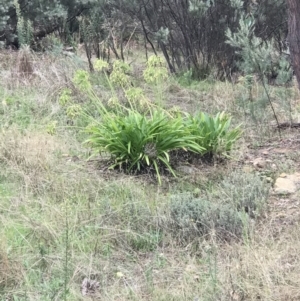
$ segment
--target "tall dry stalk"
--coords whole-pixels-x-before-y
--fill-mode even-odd
[[[33,58],[33,54],[32,54],[29,46],[27,45],[26,45],[20,49],[18,53],[16,64],[17,73],[22,76],[26,78],[30,78],[32,75],[34,70],[33,69],[33,63],[32,65]]]

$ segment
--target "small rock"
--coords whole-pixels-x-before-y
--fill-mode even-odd
[[[76,55],[72,52],[68,51],[63,51],[62,54],[66,56],[70,56],[69,57]]]
[[[261,153],[266,156],[269,155],[269,151],[267,150],[265,150]]]
[[[283,149],[274,149],[273,152],[276,153],[285,155],[286,154],[289,152],[289,149],[281,148]]]
[[[266,162],[263,158],[259,157],[260,158],[255,158],[257,159],[253,160],[253,164],[255,168],[260,169],[264,168],[266,166]]]
[[[274,190],[275,194],[292,194],[296,192],[300,189],[300,173],[295,173],[291,175],[288,175],[284,173],[280,175],[280,176],[276,181],[274,186]]]
[[[282,173],[282,175],[281,173],[279,177],[284,178],[286,178],[288,175],[286,173]]]
[[[274,180],[270,177],[266,177],[265,180],[266,178],[267,183],[272,183],[273,181]]]
[[[290,176],[296,184],[300,189],[300,173],[298,172],[295,173],[291,175]]]
[[[246,165],[244,166],[243,167],[243,172],[246,173],[252,173],[254,169],[253,168],[252,166]]]
[[[278,178],[275,183],[274,190],[275,193],[278,194],[291,194],[296,192],[297,190],[297,188],[295,184],[290,179],[284,178]]]
[[[185,174],[193,174],[197,171],[196,170],[194,167],[186,165],[181,165],[177,167],[177,170],[182,173]]]
[[[272,171],[273,170],[277,170],[277,165],[273,163],[271,166]]]

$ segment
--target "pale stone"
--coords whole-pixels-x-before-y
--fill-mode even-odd
[[[266,177],[266,181],[269,183],[272,183],[273,181],[274,180],[270,177]]]
[[[281,154],[286,154],[291,150],[288,149],[283,148],[279,149],[275,149],[271,152]]]
[[[297,187],[294,182],[290,179],[286,178],[281,178],[281,177],[277,179],[275,183],[274,190],[276,194],[291,194],[296,192],[297,191]]]
[[[283,174],[282,173],[278,179],[277,177],[277,179],[274,186],[274,190],[275,194],[292,194],[297,192],[300,188],[300,173],[295,173],[291,175]]]
[[[297,187],[298,185],[300,189],[300,173],[298,172],[297,172],[291,175],[290,176],[297,185]]]
[[[263,158],[259,157],[260,158],[255,158],[257,159],[253,160],[253,164],[255,168],[264,168],[266,166],[266,162]]]
[[[268,150],[264,150],[262,153],[263,155],[268,156],[269,155],[269,151]]]
[[[248,173],[252,173],[254,169],[253,168],[252,166],[246,165],[244,166],[243,167],[243,172]]]
[[[287,178],[285,177],[289,176],[285,173],[281,173],[279,177],[283,178]]]
[[[272,171],[273,170],[277,170],[277,165],[273,163],[271,166]]]
[[[196,170],[194,167],[186,165],[181,165],[177,167],[177,170],[182,173],[185,174],[193,174],[197,171]]]

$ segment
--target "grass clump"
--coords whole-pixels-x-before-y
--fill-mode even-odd
[[[29,46],[25,46],[21,48],[21,49],[18,53],[18,59],[16,64],[17,66],[17,70],[20,75],[25,77],[28,78],[31,76],[32,76],[33,72],[34,72],[32,62],[32,56],[33,56],[30,50]]]
[[[142,114],[134,109],[129,109],[124,113],[110,113],[106,111],[101,113],[101,120],[94,119],[92,125],[87,128],[88,137],[87,142],[95,152],[108,152],[111,156],[113,161],[112,168],[119,166],[126,172],[139,172],[153,168],[155,171],[160,184],[161,180],[160,174],[162,170],[167,170],[174,176],[176,176],[174,171],[170,163],[170,153],[176,154],[176,151],[182,150],[188,153],[195,153],[201,155],[209,154],[213,156],[219,154],[227,156],[235,142],[239,139],[241,132],[239,127],[229,131],[230,119],[223,113],[217,114],[215,118],[203,113],[194,116],[190,115],[184,116],[180,112],[175,116],[171,116],[162,109],[150,109],[148,115]]]
[[[191,194],[187,193],[183,193],[172,197],[170,207],[171,219],[175,230],[180,241],[189,242],[195,241],[197,239],[212,234],[214,232],[218,239],[222,240],[229,240],[233,238],[240,238],[243,232],[244,225],[242,215],[234,207],[227,204],[220,205],[220,204],[213,203],[206,199],[196,198]]]
[[[102,116],[102,120],[95,125],[88,128],[89,137],[87,143],[97,152],[106,151],[112,155],[113,162],[112,167],[121,166],[126,172],[135,171],[140,171],[148,167],[154,167],[160,183],[160,166],[163,166],[175,176],[175,174],[169,162],[169,153],[171,150],[178,149],[192,150],[200,153],[204,149],[194,142],[196,136],[190,134],[184,126],[180,117],[176,118],[171,118],[163,111],[155,111],[151,112],[151,116],[147,117],[134,110],[129,110],[127,115],[106,114]]]
[[[3,297],[4,292],[9,289],[15,287],[21,279],[20,270],[21,269],[22,269],[21,265],[18,261],[11,258],[8,251],[7,252],[8,247],[6,242],[2,239],[0,246],[0,293]],[[1,230],[1,236],[3,237],[3,234]]]
[[[266,206],[266,201],[269,195],[270,185],[267,184],[265,180],[262,180],[260,176],[256,174],[237,172],[231,174],[222,181],[218,188],[217,192],[212,193],[223,203],[228,203],[233,205],[237,210],[246,212],[248,214],[253,218],[258,217],[262,214]]]
[[[230,130],[231,118],[223,112],[218,113],[214,117],[207,114],[203,112],[197,112],[195,115],[189,114],[188,113],[185,123],[189,129],[190,133],[195,135],[197,138],[196,143],[204,148],[203,154],[220,155],[227,156],[231,150],[235,142],[239,139],[241,135],[241,131],[239,127]]]
[[[265,209],[270,187],[256,175],[239,173],[230,174],[230,175],[221,182],[216,191],[206,192],[206,197],[196,197],[191,193],[184,193],[172,196],[170,204],[170,214],[173,226],[180,240],[187,241],[192,241],[200,237],[204,237],[213,233],[222,241],[227,241],[233,239],[242,239],[245,234],[248,233],[250,218],[257,218],[262,214]]]
[[[127,239],[132,250],[139,251],[146,251],[150,252],[156,250],[158,246],[162,239],[161,233],[159,231],[155,232],[152,232],[140,235],[141,234],[137,234],[131,233],[127,235]]]

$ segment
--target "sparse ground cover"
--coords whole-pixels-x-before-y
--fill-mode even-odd
[[[77,70],[86,67],[79,59],[52,56],[31,57],[33,74],[20,74],[20,58],[17,53],[1,52],[0,115],[0,300],[200,300],[299,300],[299,256],[300,252],[298,203],[299,193],[284,196],[272,194],[272,187],[279,174],[299,171],[299,129],[283,129],[280,136],[273,123],[273,116],[261,86],[257,83],[251,91],[253,102],[249,101],[249,92],[241,77],[237,84],[208,80],[199,82],[170,78],[165,79],[158,89],[136,77],[132,77],[143,90],[145,95],[172,113],[180,109],[191,113],[198,110],[214,115],[224,111],[232,116],[232,128],[240,124],[243,131],[241,139],[236,143],[229,160],[189,160],[176,165],[177,179],[168,174],[162,174],[161,186],[157,184],[155,174],[128,174],[108,169],[107,157],[90,157],[92,150],[82,144],[88,137],[82,129],[86,124],[85,118],[76,118],[78,105],[91,111],[95,108],[86,93],[78,90],[72,79]],[[272,86],[270,92],[280,122],[298,121],[300,110],[299,94],[294,86],[284,88]],[[103,74],[94,73],[90,79],[97,98],[109,105],[111,90]],[[68,87],[73,98],[70,110],[61,97]],[[120,90],[115,90],[119,100],[126,100]]]

